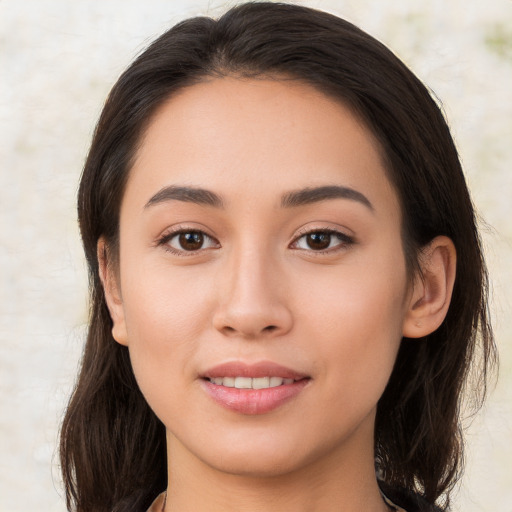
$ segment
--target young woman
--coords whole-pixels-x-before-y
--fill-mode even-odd
[[[487,282],[473,210],[454,144],[440,110],[417,78],[382,44],[344,20],[303,7],[269,2],[236,6],[219,19],[197,18],[180,23],[155,41],[117,81],[104,107],[83,173],[79,194],[79,219],[91,280],[91,319],[81,372],[62,427],[61,458],[69,510],[86,511],[322,511],[424,511],[448,507],[450,490],[460,473],[463,448],[458,411],[470,368],[479,372],[480,398],[494,347],[487,315]],[[474,365],[478,344],[483,364]]]

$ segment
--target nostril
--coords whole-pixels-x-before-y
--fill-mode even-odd
[[[278,327],[274,325],[270,325],[266,327],[262,330],[268,332],[272,332],[276,330],[277,328]]]

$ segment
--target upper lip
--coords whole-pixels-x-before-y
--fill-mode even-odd
[[[267,361],[262,361],[250,364],[240,361],[232,361],[217,365],[205,371],[201,376],[209,379],[221,377],[238,377],[238,376],[254,378],[265,377],[282,377],[282,378],[298,380],[309,377],[305,374],[297,371],[273,362]]]

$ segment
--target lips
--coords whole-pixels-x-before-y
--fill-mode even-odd
[[[229,362],[214,367],[208,370],[201,376],[203,381],[203,388],[216,403],[231,411],[251,415],[268,413],[294,398],[303,390],[310,380],[308,376],[302,373],[272,362],[261,362],[249,365],[241,362]]]
[[[259,362],[252,364],[248,364],[238,361],[234,361],[218,365],[206,371],[202,376],[209,379],[220,377],[248,377],[252,378],[267,377],[280,377],[284,379],[288,379],[299,380],[307,377],[307,375],[275,363],[266,361]]]

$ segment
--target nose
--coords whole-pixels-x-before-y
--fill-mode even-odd
[[[276,337],[285,334],[291,330],[293,323],[293,317],[287,301],[284,275],[277,264],[257,251],[248,250],[246,255],[241,255],[237,260],[226,265],[225,271],[219,274],[218,299],[213,318],[214,327],[226,336],[252,339]]]

